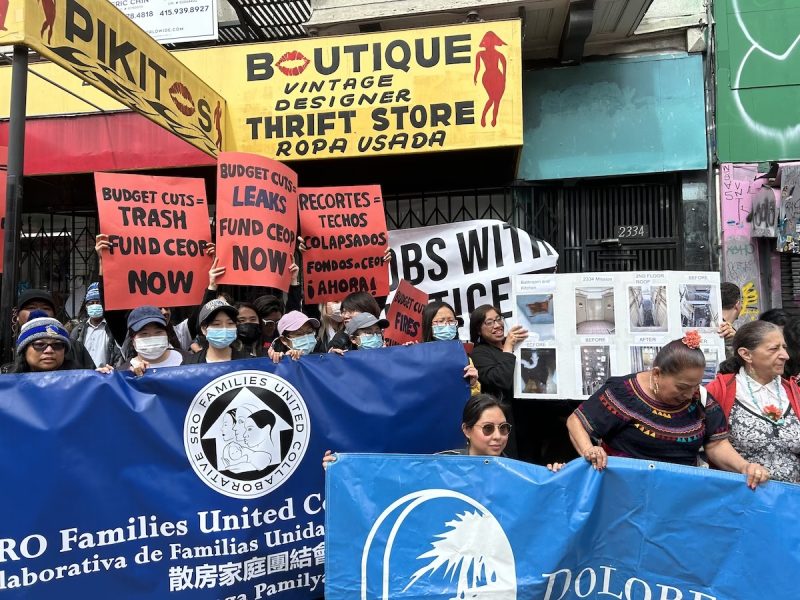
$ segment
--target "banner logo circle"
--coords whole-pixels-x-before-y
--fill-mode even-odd
[[[288,381],[268,372],[251,370],[233,372],[219,377],[208,384],[195,396],[188,410],[184,425],[184,446],[193,470],[208,486],[220,493],[234,498],[249,499],[261,497],[273,491],[288,479],[304,458],[310,435],[310,420],[307,407],[302,397]]]

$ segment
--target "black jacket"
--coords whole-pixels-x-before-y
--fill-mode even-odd
[[[114,336],[109,325],[107,323],[106,328],[108,334],[107,338],[106,349],[107,364],[115,367],[123,361],[121,352],[114,338]],[[82,346],[84,345],[88,329],[88,319],[84,319],[73,329],[70,335],[73,345],[77,340]]]

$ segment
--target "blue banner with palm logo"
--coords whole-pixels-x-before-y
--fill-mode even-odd
[[[544,468],[500,457],[344,455],[328,469],[326,600],[478,599],[509,600],[519,599],[562,600],[615,598],[621,600],[751,600],[796,598],[800,587],[800,529],[795,522],[800,506],[800,486],[771,482],[753,492],[745,486],[744,476],[701,469],[611,457],[606,471],[598,474],[581,458],[554,475]]]
[[[314,599],[323,597],[325,552],[323,451],[328,450],[428,453],[462,444],[461,413],[470,391],[462,373],[467,360],[460,342],[438,342],[412,346],[283,360],[276,366],[267,358],[152,370],[142,377],[81,371],[0,376],[0,476],[4,485],[0,500],[0,595],[9,598],[84,598],[291,599]]]

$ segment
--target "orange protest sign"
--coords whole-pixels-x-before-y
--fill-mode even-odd
[[[222,281],[230,284],[268,286],[288,291],[291,277],[289,269],[297,239],[297,174],[282,163],[257,155],[241,153],[221,153],[218,160],[217,183],[217,253],[221,265],[227,269]]]
[[[400,345],[410,342],[417,342],[422,341],[422,313],[429,300],[428,294],[417,288],[405,280],[401,280],[396,291],[387,313],[387,319],[390,325],[384,332],[384,337],[387,346]]]
[[[204,180],[198,179],[103,173],[95,173],[95,181],[100,231],[109,236],[110,248],[103,260],[104,300],[107,310],[129,309],[146,304],[162,307],[200,304],[208,283],[210,228]]]
[[[319,188],[303,188],[299,189],[300,228],[308,249],[304,255],[303,271],[306,301],[316,303],[340,300],[352,292],[364,291],[376,296],[388,295],[389,289],[389,273],[383,257],[388,247],[388,237],[380,186],[363,186]]]
[[[5,233],[6,211],[6,199],[7,171],[0,171],[0,273],[3,273],[4,249]]]

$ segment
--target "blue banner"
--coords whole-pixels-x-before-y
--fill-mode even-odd
[[[800,486],[770,482],[754,491],[746,488],[744,476],[662,463],[612,458],[606,471],[598,474],[581,458],[554,475],[544,468],[502,458],[458,456],[343,455],[328,469],[326,600],[477,599],[509,600],[518,599],[556,600],[593,599],[644,600],[769,600],[796,598],[800,589]]]
[[[120,373],[108,375],[86,371],[1,376],[0,381],[0,472],[4,488],[0,498],[0,593],[9,598],[84,598],[101,599],[166,598],[259,600],[263,598],[310,599],[323,597],[325,546],[322,454],[327,450],[429,453],[463,443],[457,424],[470,391],[462,376],[466,358],[461,343],[437,343],[286,360],[277,365],[262,359],[153,370],[139,378]]]

